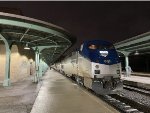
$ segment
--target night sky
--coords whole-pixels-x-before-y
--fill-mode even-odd
[[[70,32],[77,37],[77,41],[75,45],[74,45],[72,49],[74,49],[85,40],[90,39],[101,39],[109,41],[113,43],[115,43],[128,38],[150,31],[150,2],[133,2],[129,1],[124,2],[120,1],[114,2],[115,1],[107,2],[98,1],[94,2],[83,2],[79,1],[55,2],[49,1],[41,2],[37,1],[31,2],[32,1],[16,2],[9,2],[11,1],[4,2],[0,1],[0,7],[16,8],[22,11],[22,14],[25,16],[34,18],[49,22],[55,24],[64,28]],[[134,70],[138,71],[142,71],[147,70],[146,72],[150,72],[150,68],[147,69],[142,67],[140,63],[139,66]],[[149,62],[150,62],[150,60],[146,61],[141,60],[143,63],[143,65],[150,65],[148,64],[144,64],[144,63]],[[146,58],[149,59],[149,56]],[[140,58],[143,59],[143,57]],[[135,65],[135,60],[134,63]],[[132,66],[132,61],[131,64]]]
[[[26,16],[38,19],[49,22],[55,24],[64,28],[76,36],[77,36],[77,44],[81,44],[83,40],[90,39],[102,39],[107,40],[113,43],[141,34],[150,30],[150,2],[118,2],[120,1],[114,2],[115,1],[107,2],[98,1],[96,2],[83,2],[79,1],[56,2],[48,1],[42,2],[38,1],[32,2],[28,1],[20,2],[9,2],[11,1],[4,2],[0,1],[0,7],[17,8],[21,10],[23,15]]]

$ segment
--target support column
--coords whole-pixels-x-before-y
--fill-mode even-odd
[[[49,66],[43,61],[43,74],[46,72]]]
[[[36,47],[35,54],[35,61],[36,73],[34,77],[34,82],[38,82],[39,80],[39,59],[38,61],[39,57],[39,52],[37,48]]]
[[[129,64],[129,60],[128,55],[125,55],[125,66],[126,72],[126,76],[129,76],[129,69],[128,71]]]
[[[42,50],[49,48],[51,48],[56,47],[54,48],[59,47],[61,46],[56,46],[58,45],[54,46],[38,46],[39,52],[40,53],[39,60],[39,77],[41,78],[43,74],[43,71],[45,74],[45,70],[44,72],[45,69],[44,68],[44,63],[42,59]]]
[[[128,76],[126,77],[130,76],[131,73],[129,73],[129,57],[128,57],[130,53],[131,52],[121,51],[117,51],[119,52],[123,54],[124,54],[125,58],[125,68],[126,72],[125,76]],[[131,70],[130,69],[130,71],[131,71]]]
[[[41,55],[40,53],[39,64],[39,77],[41,78],[43,74],[42,72],[43,68],[42,63],[43,65],[42,57],[41,59]]]
[[[10,55],[11,55],[10,45],[6,39],[0,34],[0,38],[4,41],[6,50],[6,58],[5,71],[5,78],[3,84],[3,86],[10,86],[11,85],[10,76],[10,57],[11,59]]]
[[[9,47],[7,47],[6,50],[6,58],[5,71],[5,78],[3,84],[3,86],[10,86],[11,85],[10,76],[10,62],[11,52]],[[6,45],[5,44],[5,46],[6,46]]]
[[[37,74],[38,73],[37,79],[38,77],[38,83],[40,80],[40,67],[41,69],[40,64],[40,52],[38,50],[37,59],[38,70]]]
[[[42,71],[43,73],[44,67],[42,65],[43,63],[41,55],[42,57],[41,52],[43,49],[51,48],[56,47],[54,48],[59,47],[61,47],[56,45],[57,46],[55,46],[42,46],[32,47],[32,48],[35,52],[35,59],[36,71],[36,75],[34,77],[34,82],[39,82],[39,81],[43,74]]]

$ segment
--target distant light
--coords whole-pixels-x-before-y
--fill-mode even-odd
[[[139,52],[137,51],[133,54],[135,55],[139,55]]]
[[[31,49],[28,47],[24,47],[24,49],[29,50]]]
[[[31,49],[28,47],[28,43],[27,42],[24,48],[24,49],[29,50]]]

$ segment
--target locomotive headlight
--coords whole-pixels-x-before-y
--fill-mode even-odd
[[[100,65],[95,65],[95,69],[96,67],[98,70],[99,66]]]
[[[99,51],[101,55],[102,56],[106,57],[108,55],[108,51]]]

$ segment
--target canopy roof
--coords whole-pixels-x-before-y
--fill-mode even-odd
[[[46,60],[46,61],[50,63],[50,62],[54,61],[61,56],[62,53],[72,45],[75,41],[75,37],[69,33],[69,32],[62,28],[52,24],[39,20],[23,16],[12,14],[4,13],[0,12],[0,34],[9,42],[15,42],[20,43],[24,45],[28,43],[29,47],[34,48],[39,47],[43,47],[42,51],[41,52],[44,60],[45,58]]]
[[[150,53],[150,32],[149,32],[142,34],[131,38],[120,42],[114,44],[116,49],[121,52],[135,53],[137,51],[141,54]]]

